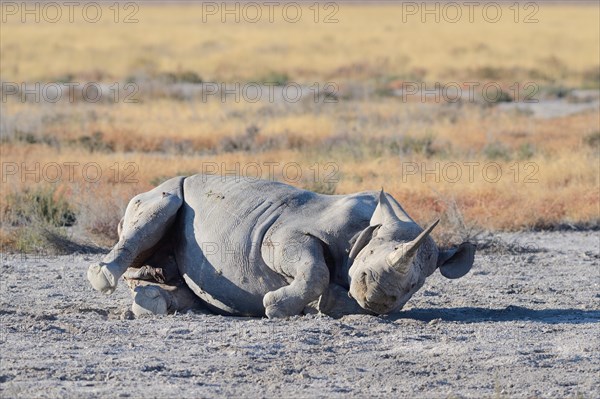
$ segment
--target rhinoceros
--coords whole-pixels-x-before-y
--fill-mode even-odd
[[[220,314],[274,318],[319,312],[337,317],[354,313],[384,314],[400,310],[436,269],[449,279],[463,277],[474,263],[475,246],[467,242],[441,252],[429,235],[439,220],[422,230],[393,197],[382,190],[345,195],[323,195],[274,181],[245,179],[238,176],[199,175],[174,177],[131,200],[119,225],[119,241],[101,262],[90,265],[87,276],[94,289],[108,294],[114,291],[121,276],[128,282],[133,294],[132,310],[136,314],[163,314],[201,307]]]

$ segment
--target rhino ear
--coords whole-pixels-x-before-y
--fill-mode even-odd
[[[370,225],[375,225],[388,224],[393,223],[399,220],[394,211],[394,209],[390,203],[386,195],[382,189],[380,193],[379,198],[378,204],[372,216],[370,221]]]
[[[472,243],[464,242],[456,248],[439,252],[437,266],[444,277],[451,279],[456,279],[461,277],[468,273],[473,264],[476,246]]]
[[[350,259],[354,259],[363,248],[368,244],[375,234],[376,230],[382,225],[378,225],[372,226],[370,225],[365,229],[361,232],[357,240],[353,246],[350,252],[349,257]]]

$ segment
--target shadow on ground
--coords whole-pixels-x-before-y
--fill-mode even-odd
[[[441,308],[425,308],[408,310],[392,316],[391,320],[408,319],[413,319],[423,321],[430,321],[436,319],[440,319],[444,321],[457,321],[467,323],[490,322],[523,321],[530,321],[549,324],[559,324],[563,323],[572,324],[595,323],[600,322],[600,310],[585,310],[568,308],[562,309],[533,309],[512,305],[502,309],[494,309],[475,307],[464,307],[440,309]]]

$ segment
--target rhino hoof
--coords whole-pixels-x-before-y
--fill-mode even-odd
[[[156,315],[160,314],[165,315],[168,313],[168,305],[166,297],[163,294],[160,288],[152,286],[139,286],[134,289],[134,301],[132,305],[132,312],[138,317],[148,315]]]
[[[271,319],[278,318],[283,318],[288,317],[288,315],[284,313],[281,309],[279,309],[275,306],[270,306],[266,308],[265,313],[267,317],[267,318]]]
[[[93,264],[88,268],[87,277],[91,284],[94,289],[103,293],[108,294],[106,295],[113,293],[117,285],[117,279],[107,268],[105,264],[102,263],[98,264]]]
[[[286,302],[282,297],[280,299],[281,293],[276,292],[269,292],[264,296],[263,300],[263,304],[265,308],[265,314],[269,319],[278,318],[285,318],[300,312],[290,312],[286,307]]]

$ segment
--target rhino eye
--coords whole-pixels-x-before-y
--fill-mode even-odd
[[[412,290],[416,285],[416,283],[412,283],[410,287]]]

